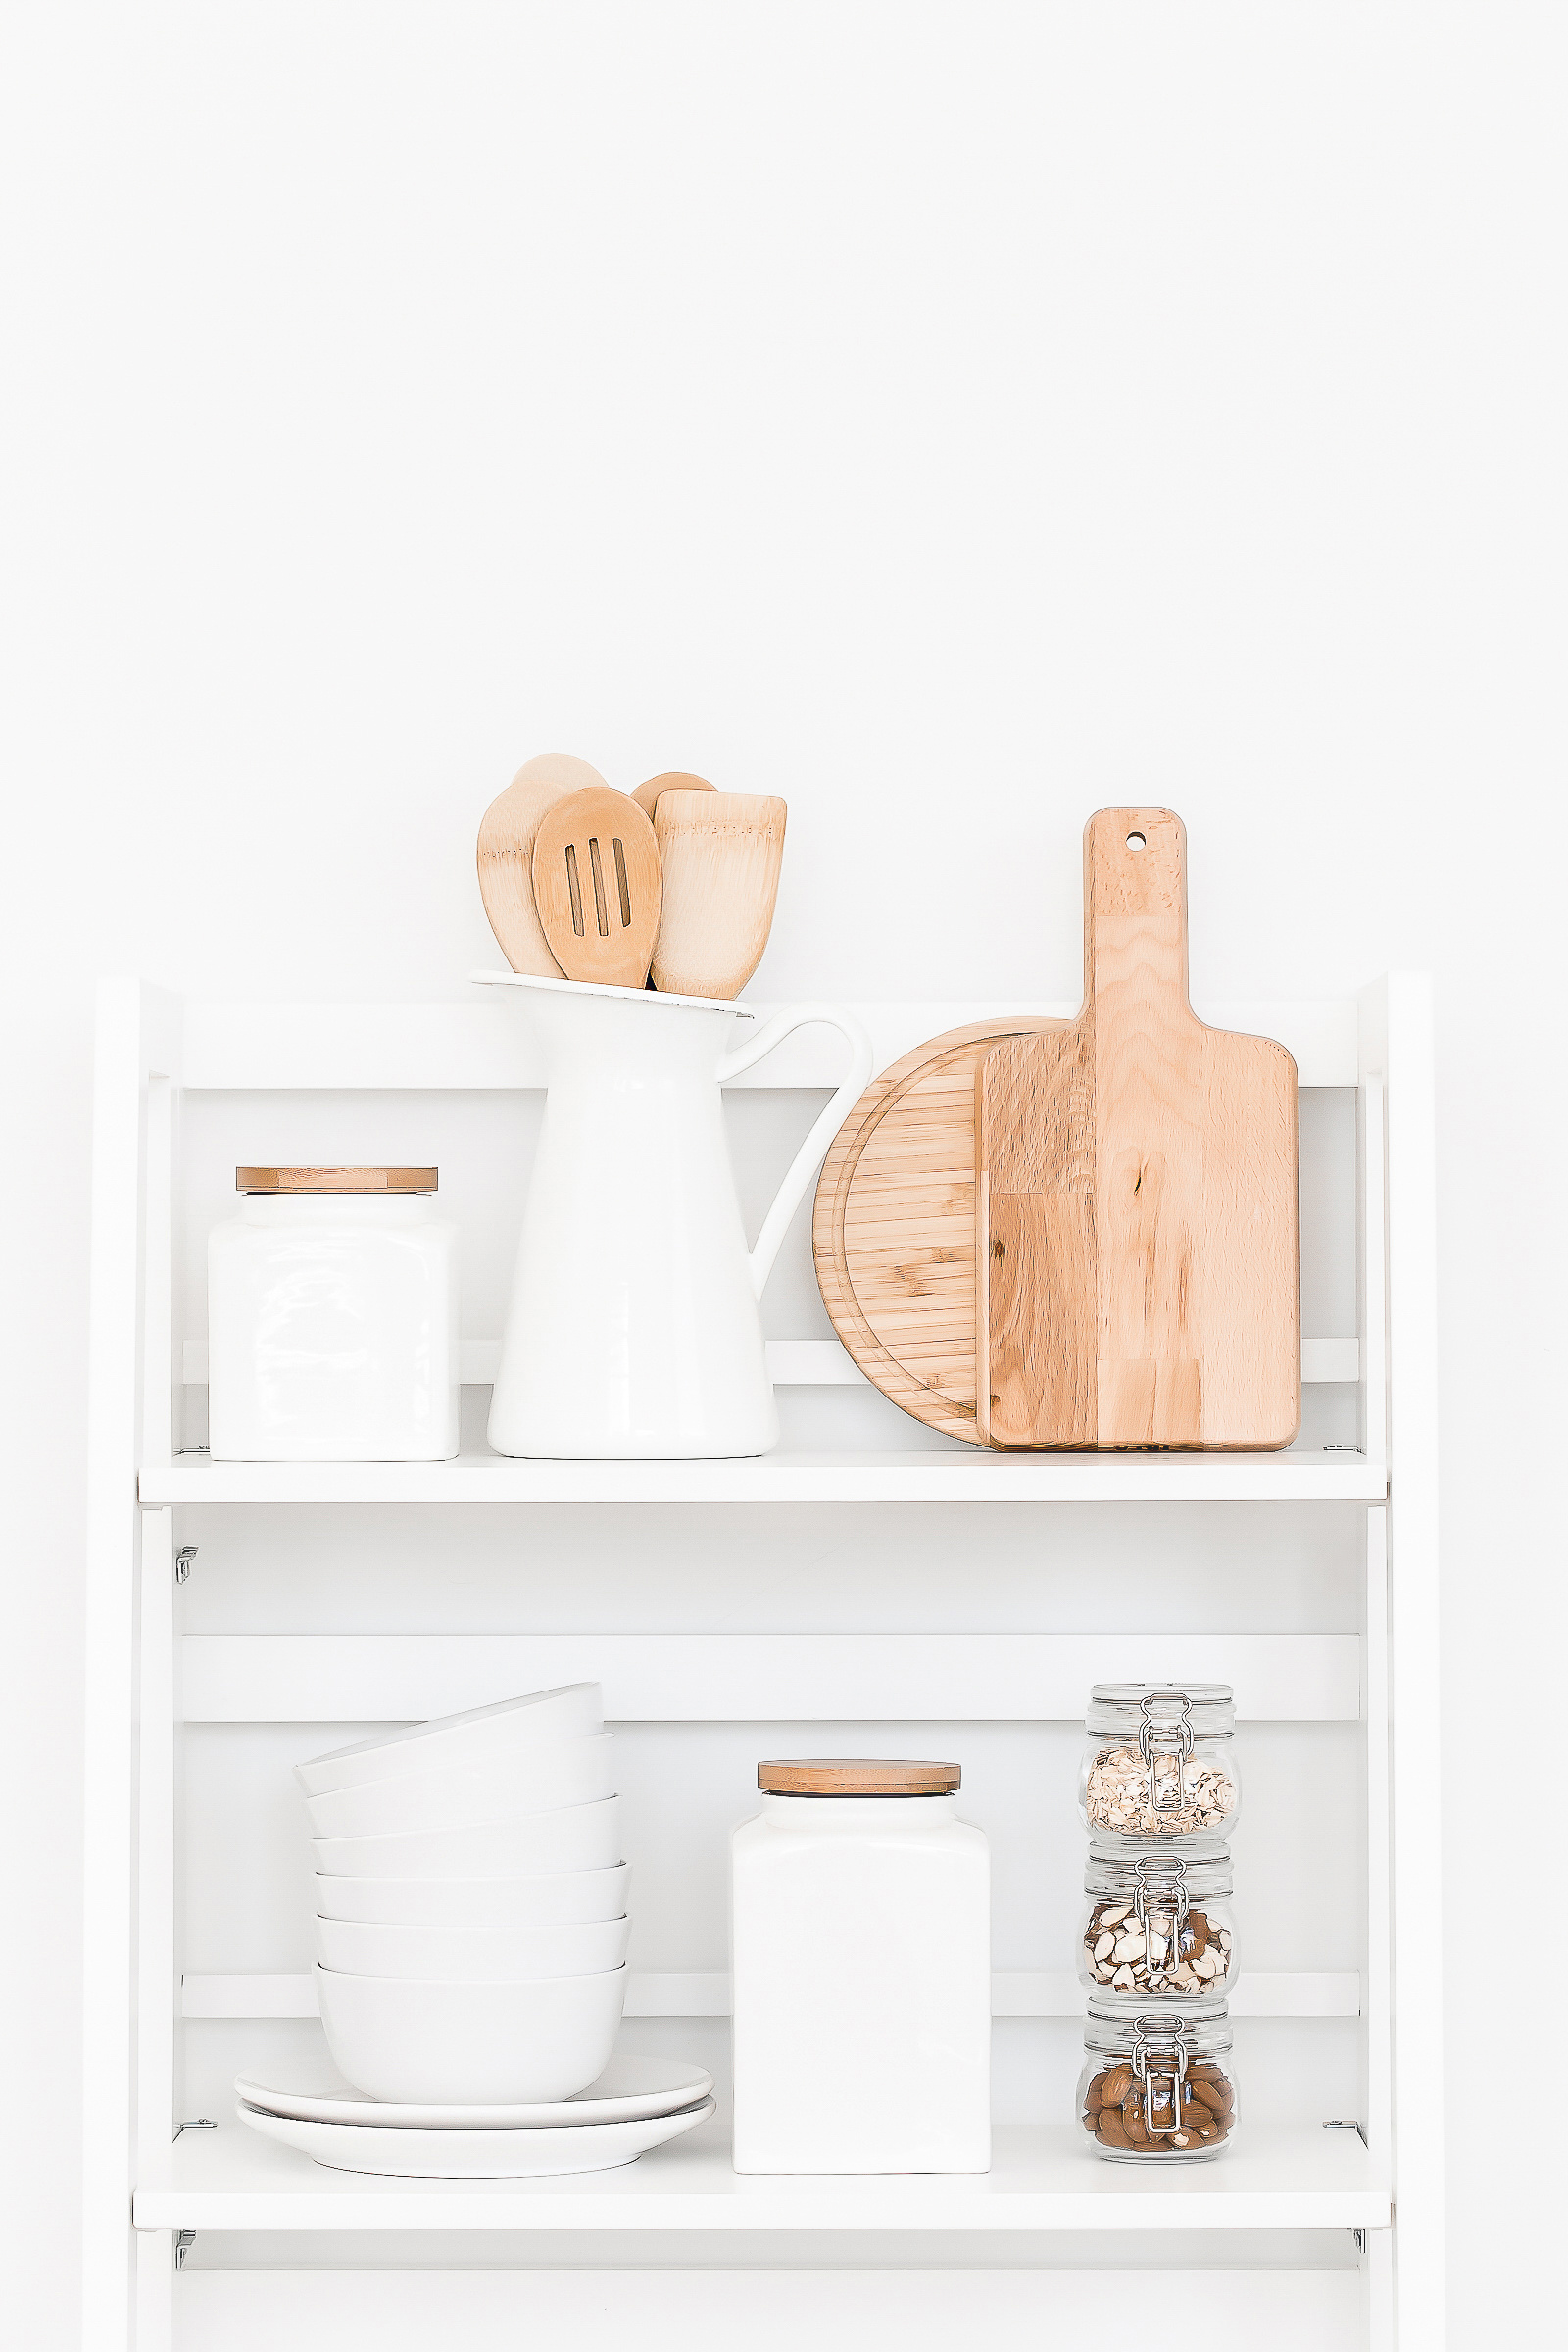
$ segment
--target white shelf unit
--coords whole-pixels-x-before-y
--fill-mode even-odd
[[[1443,2341],[1441,1987],[1424,1925],[1437,1889],[1436,1463],[1430,1004],[1422,978],[1393,974],[1350,1003],[1206,1007],[1210,1019],[1283,1038],[1309,1088],[1353,1101],[1355,1331],[1309,1332],[1303,1370],[1335,1409],[1282,1455],[1015,1457],[936,1442],[869,1393],[833,1340],[774,1341],[774,1379],[810,1399],[802,1442],[759,1462],[569,1464],[501,1461],[481,1445],[444,1465],[220,1465],[181,1447],[205,1368],[188,1134],[204,1103],[276,1118],[278,1105],[422,1102],[428,1141],[462,1110],[473,1133],[536,1093],[542,1076],[511,1006],[203,1005],[128,981],[101,994],[95,1137],[89,1500],[85,2341],[168,2352],[189,2319],[219,2343],[224,2271],[179,2266],[190,2232],[220,2233],[238,2297],[247,2293],[244,2243],[320,2244],[326,2279],[368,2231],[382,2246],[487,2237],[561,2268],[622,2264],[657,2231],[699,2269],[745,2259],[779,2272],[889,2264],[889,2245],[934,2245],[988,2276],[1004,2244],[1038,2258],[1039,2317],[1069,2311],[1053,2247],[1110,2274],[1199,2230],[1261,2327],[1284,2295],[1334,2317],[1334,2341],[1424,2352]],[[1248,1972],[1234,2006],[1244,2032],[1353,2035],[1358,2129],[1326,2129],[1301,2088],[1271,2102],[1272,2045],[1261,2043],[1255,2117],[1218,2163],[1157,2180],[1094,2159],[1061,2097],[1028,2096],[1028,2066],[1008,2060],[1028,2116],[1003,2119],[985,2180],[741,2180],[714,2122],[624,2172],[567,2181],[453,2185],[336,2176],[219,2116],[218,2130],[179,2130],[190,2034],[315,2034],[309,1974],[232,1949],[261,1913],[238,1902],[224,1966],[187,1965],[184,1925],[215,1833],[245,1852],[258,1778],[273,1806],[287,1775],[271,1747],[227,1782],[223,1748],[193,1774],[190,1741],[415,1718],[580,1676],[599,1680],[627,1742],[766,1725],[934,1726],[972,1742],[983,1808],[992,1742],[1049,1733],[1061,1759],[1092,1679],[1169,1674],[1231,1680],[1270,1771],[1287,1741],[1353,1741],[1355,1789],[1328,1770],[1322,1834],[1357,1855],[1355,1948]],[[705,1622],[662,1626],[606,1573],[571,1623],[573,1528],[597,1528],[604,1557],[646,1556],[645,1593],[704,1524],[734,1545],[800,1544],[805,1594],[789,1623],[746,1627],[722,1598]],[[1150,1586],[1149,1563],[1192,1552],[1191,1528],[1244,1528],[1258,1623],[1208,1630],[1200,1583]],[[998,2034],[1069,2034],[1081,2001],[1058,1919],[1048,1965],[997,1969]],[[206,1554],[269,1545],[245,1625],[189,1627],[175,1559],[195,1531]],[[723,2021],[729,1989],[710,1939],[705,1965],[634,1965],[628,2019]],[[1014,1006],[862,1004],[882,1067],[921,1037]],[[312,1620],[285,1564],[298,1531],[325,1529],[346,1559],[330,1628]],[[833,1085],[835,1049],[807,1032],[738,1083],[781,1099]],[[407,1631],[356,1616],[367,1591],[353,1529],[399,1553]],[[449,1576],[473,1548],[499,1593],[515,1558],[519,1594],[505,1627],[467,1623]],[[1313,1567],[1270,1531],[1332,1528],[1339,1602],[1316,1605]],[[922,1553],[929,1623],[891,1609],[888,1563]],[[1059,1828],[1071,1778],[1028,1749],[1031,1800]],[[279,2305],[275,2278],[267,2308],[311,2352],[312,2288]],[[490,1375],[499,1308],[466,1338],[466,1379]],[[1107,1632],[1054,1561],[1089,1558]],[[417,2342],[381,2299],[377,2341]],[[454,2316],[474,2279],[461,2265],[446,2272]],[[1288,2247],[1253,2274],[1249,2244]]]

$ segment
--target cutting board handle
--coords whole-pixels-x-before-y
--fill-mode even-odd
[[[1185,829],[1179,816],[1167,808],[1125,807],[1101,809],[1090,819],[1084,834],[1085,1004],[1088,1009],[1102,990],[1125,985],[1131,967],[1136,967],[1142,992],[1175,997],[1185,1009],[1189,1004]]]

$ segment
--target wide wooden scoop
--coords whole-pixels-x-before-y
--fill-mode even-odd
[[[1076,1019],[1061,1030],[1005,1039],[979,1061],[975,1091],[978,1433],[996,1446],[1274,1448],[1290,1444],[1299,1424],[1298,1084],[1295,1060],[1278,1043],[1207,1028],[1188,1004],[1185,837],[1180,819],[1161,808],[1102,809],[1085,829],[1085,1002]]]
[[[477,849],[478,881],[488,919],[513,970],[538,977],[559,978],[565,976],[547,940],[536,907],[532,875],[532,853],[538,829],[549,809],[568,795],[589,788],[607,789],[604,778],[587,762],[569,754],[550,753],[531,758],[486,810],[479,831]]]
[[[655,824],[663,876],[664,907],[652,966],[655,986],[659,991],[729,1000],[737,996],[761,960],[771,926],[782,860],[787,806],[782,798],[664,788],[656,799]]]

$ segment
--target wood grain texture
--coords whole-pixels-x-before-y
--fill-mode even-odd
[[[981,1432],[994,1446],[1272,1449],[1290,1444],[1299,1424],[1298,1092],[1295,1062],[1281,1045],[1207,1028],[1188,1005],[1185,831],[1168,809],[1102,809],[1085,830],[1085,1004],[1076,1020],[1057,1036],[1014,1040],[992,1050],[976,1073],[975,1131],[980,1206],[976,1227]]]
[[[1067,1024],[1043,1015],[956,1029],[915,1049],[874,1080],[829,1148],[814,1199],[812,1241],[819,1289],[836,1331],[862,1371],[911,1416],[946,1434],[980,1444],[976,1405],[975,1161],[975,1086],[977,1065],[993,1046],[1010,1037],[1060,1032]]]
[[[903,1759],[868,1759],[856,1757],[763,1761],[758,1768],[758,1785],[764,1792],[820,1796],[906,1796],[951,1793],[961,1786],[961,1769],[956,1763]]]
[[[710,793],[715,789],[710,782],[696,775],[678,771],[668,771],[650,779],[636,788],[631,796],[652,821],[655,816],[658,800],[663,792],[679,790]]]
[[[477,848],[478,880],[487,917],[512,969],[538,977],[565,977],[551,950],[537,913],[532,877],[532,851],[539,826],[552,807],[571,793],[590,788],[606,789],[604,778],[586,761],[564,753],[547,753],[531,759],[517,772],[511,785],[488,808],[480,825]]]
[[[730,1000],[737,996],[760,961],[770,932],[782,859],[788,805],[777,797],[718,793],[709,788],[701,791],[663,790],[659,796],[654,819],[663,876],[663,912],[652,965],[655,987],[662,992]]]
[[[544,936],[564,975],[573,980],[641,989],[646,983],[662,902],[660,856],[652,824],[630,797],[601,786],[571,794],[554,805],[539,823],[532,852],[533,894]]]

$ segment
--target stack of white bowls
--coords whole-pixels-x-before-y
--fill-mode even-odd
[[[332,2058],[348,2082],[376,2101],[489,2105],[567,2099],[597,2080],[609,2059],[622,2014],[629,1931],[612,1739],[602,1728],[600,1688],[586,1683],[532,1694],[368,1740],[294,1768],[305,1793],[316,1862],[318,1983],[321,2018]]]

